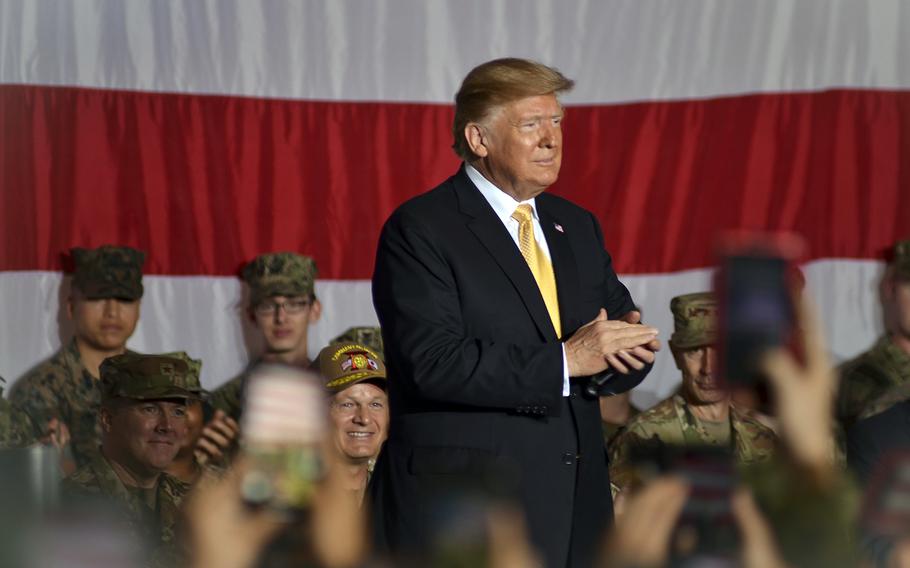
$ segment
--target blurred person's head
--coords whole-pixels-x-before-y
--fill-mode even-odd
[[[141,267],[145,259],[145,253],[132,248],[106,245],[95,249],[73,248],[71,252],[74,268],[71,293],[67,303],[67,312],[74,325],[75,336],[81,345],[99,351],[107,352],[122,351],[135,329],[140,315],[140,300],[143,294],[142,275]]]
[[[899,344],[910,350],[910,239],[895,244],[893,251],[893,257],[887,267],[881,286],[881,294],[883,307],[886,317],[886,326],[888,331]]]
[[[683,295],[672,298],[670,306],[674,319],[674,331],[669,342],[676,366],[682,372],[682,394],[688,403],[694,405],[713,404],[729,399],[729,393],[718,376],[716,344],[717,340],[717,302],[713,293],[704,292]]]
[[[352,341],[330,345],[321,351],[317,360],[318,370],[325,380],[325,386],[330,396],[330,415],[332,431],[331,436],[334,446],[349,463],[366,463],[376,458],[388,433],[389,418],[386,371],[379,353],[364,345]]]
[[[564,111],[556,96],[571,89],[574,83],[555,69],[533,61],[514,58],[503,58],[484,63],[471,70],[465,78],[455,98],[455,116],[453,124],[454,150],[462,158],[476,168],[488,179],[509,195],[522,200],[540,193],[556,181],[561,165],[562,141],[561,123]]]
[[[200,377],[202,364],[201,359],[193,359],[184,351],[164,353],[162,356],[179,359],[185,362],[187,366],[187,373],[184,388],[192,393],[195,397],[186,399],[186,411],[185,428],[179,433],[179,450],[175,460],[179,461],[194,459],[194,452],[198,440],[202,432],[205,421],[205,413],[204,402],[205,392],[201,385]]]
[[[321,305],[314,294],[314,283],[317,273],[315,262],[312,258],[288,252],[259,255],[243,269],[243,279],[249,285],[250,293],[249,315],[251,320],[260,331],[265,342],[266,358],[288,363],[309,362],[307,347],[309,326],[317,322],[321,314]]]
[[[189,367],[184,360],[172,357],[127,353],[105,359],[100,368],[104,386],[100,416],[102,431],[102,451],[105,457],[127,471],[137,480],[153,479],[173,462],[180,448],[181,437],[187,434],[187,400],[198,398],[198,394],[188,388]]]

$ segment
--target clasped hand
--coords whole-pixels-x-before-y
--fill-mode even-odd
[[[634,370],[640,370],[654,361],[654,352],[660,349],[660,343],[657,338],[658,330],[653,327],[640,324],[640,312],[632,311],[619,320],[609,320],[606,310],[601,309],[597,317],[577,330],[565,343],[566,358],[570,376],[588,376],[600,373],[610,368],[621,374],[627,374]]]

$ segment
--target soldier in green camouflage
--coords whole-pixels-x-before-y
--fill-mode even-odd
[[[309,326],[317,322],[321,314],[321,305],[314,295],[314,283],[317,273],[315,262],[312,258],[288,252],[259,255],[245,267],[242,274],[243,279],[249,286],[250,300],[247,314],[264,339],[265,351],[259,359],[251,363],[247,370],[214,391],[211,401],[214,408],[219,409],[235,420],[240,420],[244,387],[249,370],[259,362],[273,362],[306,368],[310,363],[307,343]]]
[[[889,407],[881,403],[880,399],[894,399],[888,392],[910,382],[910,240],[897,242],[893,250],[893,258],[886,268],[880,287],[880,293],[885,321],[886,334],[879,338],[871,349],[844,363],[839,367],[840,381],[837,404],[838,419],[844,427],[850,427],[858,418],[871,416],[869,407],[874,405],[877,412]]]
[[[173,565],[179,555],[175,528],[179,515],[179,506],[189,486],[164,472],[178,454],[180,432],[186,429],[187,401],[198,398],[198,393],[193,391],[188,366],[182,359],[155,355],[141,355],[128,353],[105,359],[100,368],[103,389],[99,420],[103,430],[100,450],[92,459],[63,482],[63,497],[69,503],[80,503],[86,501],[103,502],[113,507],[134,534],[154,550],[150,565]]]
[[[96,249],[73,248],[71,252],[75,270],[73,276],[71,293],[67,301],[67,313],[74,325],[74,338],[48,360],[40,364],[15,383],[10,391],[10,400],[17,407],[28,413],[37,424],[46,424],[55,417],[65,424],[71,436],[70,451],[76,466],[88,463],[100,443],[100,426],[96,420],[101,399],[98,369],[105,358],[125,352],[127,341],[134,331],[138,321],[143,290],[141,269],[145,256],[143,252],[127,247],[103,246]]]
[[[22,447],[30,445],[43,433],[26,413],[12,406],[3,396],[4,379],[0,378],[0,449]]]
[[[731,403],[730,395],[715,375],[716,357],[714,345],[716,341],[716,301],[712,293],[696,293],[674,297],[669,305],[674,316],[674,331],[669,343],[677,366],[682,374],[682,386],[678,393],[633,418],[614,439],[610,446],[611,463],[610,476],[613,483],[621,489],[635,485],[635,475],[628,461],[633,448],[648,445],[654,439],[671,446],[713,446],[732,450],[738,464],[749,464],[761,462],[772,457],[777,446],[777,438],[774,432],[747,413],[741,411]]]

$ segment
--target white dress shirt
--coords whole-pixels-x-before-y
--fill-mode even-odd
[[[538,216],[535,199],[524,201],[517,201],[488,180],[477,170],[466,163],[465,168],[468,176],[498,216],[514,241],[516,246],[520,251],[519,242],[519,222],[511,217],[518,206],[525,203],[531,207],[534,237],[545,255],[552,263],[552,258]],[[562,347],[563,371],[563,383],[562,396],[567,397],[570,393],[568,368],[564,343]]]

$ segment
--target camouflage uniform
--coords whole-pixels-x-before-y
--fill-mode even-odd
[[[861,416],[870,416],[869,405],[883,397],[887,399],[891,390],[901,387],[910,381],[910,355],[893,343],[889,336],[881,336],[871,349],[844,363],[839,367],[840,383],[837,405],[838,418],[843,426],[849,427]],[[894,276],[904,281],[910,281],[910,240],[896,243],[894,250],[894,258],[889,268],[894,270]],[[881,407],[880,401],[876,406]]]
[[[0,377],[0,449],[5,448],[23,447],[31,444],[42,434],[41,430],[26,413],[12,406],[3,396],[3,385],[5,381]]]
[[[83,366],[75,337],[50,358],[36,367],[13,385],[9,398],[14,405],[29,414],[34,422],[41,425],[56,417],[68,426],[71,438],[70,448],[78,466],[88,462],[99,446],[101,433],[97,418],[101,400],[101,387],[98,380]],[[81,292],[86,299],[111,298],[138,299],[142,297],[141,267],[145,253],[128,247],[104,246],[93,250],[77,248],[72,249],[75,270],[72,286]]]
[[[154,551],[151,565],[170,566],[177,565],[173,560],[180,556],[177,534],[177,524],[180,517],[180,504],[191,486],[167,474],[162,473],[155,488],[148,491],[124,485],[114,471],[106,458],[96,452],[89,462],[63,481],[62,490],[65,499],[70,503],[80,501],[105,501],[114,505],[116,513],[120,514],[130,533]]]
[[[131,532],[154,550],[150,566],[178,566],[180,556],[175,528],[178,520],[181,501],[189,489],[189,485],[161,472],[153,489],[143,489],[125,485],[114,470],[109,459],[100,452],[96,452],[87,463],[62,482],[63,497],[70,503],[85,501],[103,501],[114,506]],[[184,359],[153,355],[124,354],[105,359],[101,367],[104,400],[125,399],[141,400],[156,399],[171,399],[184,400],[197,397],[198,393],[191,391],[192,383],[189,369]]]
[[[747,413],[740,410],[731,404],[729,414],[729,438],[719,439],[691,411],[682,395],[676,394],[652,408],[636,416],[619,432],[610,445],[610,478],[620,489],[633,483],[634,477],[628,462],[633,447],[644,445],[655,438],[670,446],[719,446],[728,444],[737,462],[742,465],[763,462],[772,457],[777,446],[777,438],[773,431]],[[714,344],[716,340],[716,302],[712,293],[697,293],[674,297],[671,302],[671,310],[674,315],[674,332],[669,342],[675,351],[692,349]]]
[[[268,298],[276,296],[307,296],[314,298],[314,282],[318,273],[315,262],[312,258],[288,252],[259,255],[245,267],[242,273],[243,280],[248,284],[250,293],[250,307],[252,308]],[[241,415],[246,381],[251,371],[260,361],[253,362],[239,375],[231,379],[213,391],[210,400],[213,407],[221,410],[238,421]]]
[[[849,426],[862,416],[870,416],[869,407],[879,399],[888,397],[890,391],[910,384],[910,355],[893,343],[887,335],[880,338],[872,349],[841,365],[839,369],[841,380],[837,403],[838,417],[845,426]]]
[[[655,437],[665,444],[673,446],[719,446],[722,442],[711,435],[700,420],[691,413],[683,397],[677,394],[633,418],[614,439],[610,446],[610,478],[618,487],[624,487],[629,480],[628,459],[633,447],[644,444]],[[730,445],[737,463],[745,465],[766,461],[773,456],[777,447],[777,438],[774,432],[746,413],[731,405],[729,419],[731,431]]]
[[[384,359],[384,346],[380,327],[362,326],[356,326],[347,329],[346,331],[329,341],[329,344],[344,343],[357,343],[365,346],[376,352],[380,358]]]

